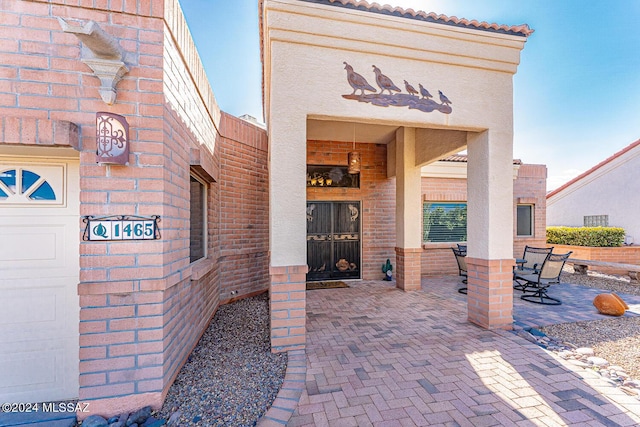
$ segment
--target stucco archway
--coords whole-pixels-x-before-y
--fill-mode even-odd
[[[501,27],[446,18],[348,2],[289,0],[265,0],[261,6],[265,112],[270,142],[270,254],[272,333],[272,350],[279,351],[304,347],[305,338],[306,210],[306,171],[310,121],[324,121],[326,132],[337,132],[328,123],[362,123],[396,128],[387,144],[387,177],[395,177],[395,249],[398,286],[406,290],[420,287],[420,167],[467,147],[469,183],[468,257],[469,273],[468,313],[470,321],[487,328],[510,328],[512,321],[511,273],[513,264],[512,243],[512,211],[513,77],[518,65],[520,52],[531,30],[527,26]]]

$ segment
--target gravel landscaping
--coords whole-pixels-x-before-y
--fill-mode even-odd
[[[612,365],[620,366],[633,379],[640,380],[640,316],[638,317],[612,317],[601,320],[560,324],[541,328],[542,332],[560,342],[571,344],[574,347],[589,347],[594,350],[595,356],[605,359]],[[640,295],[640,285],[630,284],[629,277],[613,276],[592,272],[587,275],[575,274],[568,270],[562,275],[562,282],[578,284],[585,286],[606,290],[620,294]]]
[[[244,299],[219,307],[213,319],[171,387],[158,417],[172,420],[171,425],[190,426],[254,426],[259,418],[265,413],[275,399],[284,378],[287,362],[287,353],[272,354],[270,348],[269,309],[267,292],[258,296]]]

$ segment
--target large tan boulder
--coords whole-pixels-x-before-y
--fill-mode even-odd
[[[598,309],[599,313],[607,315],[616,316],[621,316],[624,314],[625,310],[629,308],[627,304],[617,295],[614,292],[609,294],[599,294],[594,298],[593,305]]]

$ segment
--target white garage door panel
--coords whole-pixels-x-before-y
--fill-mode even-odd
[[[77,339],[61,340],[48,340],[41,342],[38,348],[29,343],[25,342],[13,349],[11,353],[5,354],[0,353],[0,378],[2,378],[2,387],[0,393],[4,402],[18,403],[22,402],[52,401],[59,400],[63,396],[73,393],[77,396],[77,387],[78,367],[76,362],[71,362],[68,356],[70,351],[78,352],[78,346]],[[31,369],[24,370],[25,365],[29,365]],[[35,401],[33,396],[38,396]]]
[[[77,290],[79,275],[79,174],[77,162],[38,162],[31,159],[8,158],[0,156],[0,217],[0,402],[40,402],[78,398],[79,360],[79,304]],[[44,182],[49,186],[42,194],[33,191]]]
[[[45,261],[56,260],[57,253],[61,252],[56,242],[56,235],[62,231],[64,227],[58,227],[58,232],[47,227],[26,227],[14,226],[10,233],[0,233],[0,241],[4,242],[0,252],[1,262],[15,266],[15,262],[24,261]]]
[[[40,226],[32,226],[20,224],[9,224],[0,228],[0,241],[2,245],[0,249],[0,269],[11,270],[12,276],[5,278],[12,278],[34,274],[30,271],[35,267],[39,269],[54,269],[63,271],[66,264],[64,249],[64,239],[65,227],[61,225],[48,224]]]

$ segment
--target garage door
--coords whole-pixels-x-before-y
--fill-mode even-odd
[[[78,398],[79,331],[79,302],[77,294],[79,275],[79,189],[77,161],[44,162],[0,156],[0,402],[36,402]]]

